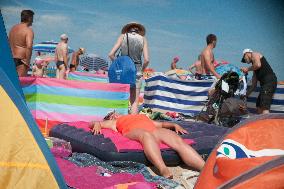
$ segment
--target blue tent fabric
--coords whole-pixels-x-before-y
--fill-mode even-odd
[[[26,104],[24,99],[23,94],[16,71],[15,65],[13,61],[11,51],[8,42],[3,20],[2,14],[0,11],[0,34],[1,32],[0,39],[0,49],[1,47],[0,56],[0,76],[1,74],[0,81],[1,85],[5,90],[18,109],[21,113],[29,128],[34,138],[41,150],[46,159],[55,178],[60,188],[66,188],[66,185],[57,165],[43,137],[32,116]]]

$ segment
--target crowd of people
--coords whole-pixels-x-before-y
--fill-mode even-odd
[[[121,31],[121,34],[109,54],[109,58],[113,61],[116,57],[116,53],[120,48],[120,55],[127,55],[134,61],[137,72],[136,81],[136,86],[131,88],[130,93],[130,100],[132,107],[132,112],[135,114],[138,110],[138,102],[141,85],[142,74],[149,64],[149,56],[147,39],[145,38],[146,31],[145,27],[141,24],[133,22],[124,26]],[[252,85],[248,91],[247,94],[248,97],[255,88],[257,82],[260,82],[261,89],[256,104],[259,113],[268,113],[270,108],[272,97],[276,89],[277,78],[271,67],[262,54],[258,52],[255,52],[250,49],[245,49],[243,52],[243,58],[241,62],[252,65],[248,67],[242,67],[241,69],[244,73],[253,72]],[[32,26],[34,13],[32,10],[23,10],[21,13],[21,23],[14,25],[11,29],[9,35],[9,40],[17,72],[20,77],[27,76],[31,61],[34,32],[30,26]],[[196,79],[202,79],[209,75],[215,76],[216,80],[222,77],[215,71],[214,62],[215,60],[213,50],[217,44],[217,36],[213,34],[209,34],[206,38],[207,46],[203,49],[195,63],[188,68],[194,74]],[[80,55],[84,54],[85,50],[84,48],[80,48],[75,52],[73,52],[70,66],[68,66],[68,37],[65,33],[60,36],[60,42],[57,44],[55,52],[55,60],[57,69],[56,74],[56,78],[64,80],[66,71],[74,71],[77,69]],[[34,76],[42,76],[47,65],[48,61],[35,60],[34,65],[32,68]],[[177,62],[181,59],[177,56],[171,61],[171,69],[177,69]]]
[[[166,177],[171,177],[170,173],[163,162],[160,152],[157,146],[158,142],[164,142],[178,152],[185,163],[199,169],[203,168],[204,162],[202,159],[194,150],[184,143],[178,135],[167,129],[173,129],[178,133],[185,133],[186,131],[176,124],[153,122],[143,117],[122,116],[110,121],[94,123],[92,128],[95,133],[99,133],[101,128],[110,128],[116,131],[119,130],[125,136],[133,140],[137,140],[143,145],[146,156],[159,170],[161,174]],[[120,55],[125,56],[129,56],[133,61],[137,70],[136,81],[136,85],[130,89],[131,114],[138,114],[138,103],[143,73],[149,64],[149,56],[147,39],[145,38],[146,30],[142,24],[132,22],[122,27],[121,33],[113,47],[109,53],[109,57],[112,61],[116,59],[116,55],[120,49]],[[240,68],[244,73],[253,72],[252,85],[247,92],[246,96],[249,96],[256,86],[257,82],[260,82],[260,90],[256,104],[258,113],[269,113],[273,95],[276,89],[277,82],[277,78],[271,67],[263,55],[250,49],[244,49],[241,62],[249,64],[251,66]],[[27,76],[31,61],[34,33],[31,27],[33,20],[34,12],[30,10],[23,10],[21,13],[21,23],[17,24],[11,28],[9,35],[9,40],[16,69],[19,77]],[[213,50],[216,46],[217,42],[217,37],[213,34],[209,34],[206,38],[207,44],[198,57],[198,60],[188,68],[194,74],[196,79],[201,79],[207,75],[213,75],[217,80],[222,77],[215,71],[214,62],[215,61]],[[67,70],[74,71],[78,68],[79,56],[85,53],[85,48],[80,48],[72,54],[72,59],[69,67],[68,64],[68,37],[65,33],[60,36],[60,41],[56,46],[54,59],[57,69],[56,78],[60,79],[64,79]],[[48,61],[37,58],[32,69],[35,76],[42,76],[44,67],[47,67]],[[171,69],[177,69],[177,63],[180,57],[174,57],[171,63]],[[140,126],[135,128],[128,126],[135,119],[135,124]],[[120,129],[121,127],[128,128],[127,132],[122,132],[126,129]],[[124,126],[121,120],[129,124]],[[136,123],[138,119],[142,124]],[[39,52],[38,57],[42,56]]]

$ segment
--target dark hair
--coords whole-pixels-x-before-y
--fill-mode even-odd
[[[31,10],[23,10],[21,13],[21,22],[28,22],[30,18],[33,18],[34,12]]]
[[[206,37],[207,45],[213,43],[213,41],[216,41],[217,39],[216,35],[212,34],[210,34]]]

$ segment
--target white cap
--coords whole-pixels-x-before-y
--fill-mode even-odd
[[[251,49],[247,48],[243,50],[243,56],[241,60],[241,62],[245,63],[245,61],[244,57],[246,53],[252,53],[253,51]]]
[[[60,39],[64,40],[67,39],[68,39],[68,38],[67,34],[63,33],[65,34],[60,35]]]
[[[254,52],[252,50],[247,48],[248,49],[244,49],[243,51],[243,55],[246,53],[250,52],[250,53]]]

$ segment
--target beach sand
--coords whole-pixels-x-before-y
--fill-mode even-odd
[[[175,189],[193,189],[199,175],[199,171],[195,171],[185,166],[181,166],[183,165],[179,166],[169,166],[170,171],[172,172],[174,177],[173,180],[180,184],[180,186]],[[148,169],[152,175],[157,175],[157,171],[154,167],[150,166],[152,167],[148,167]]]

